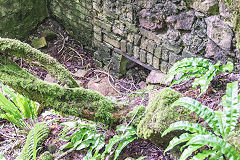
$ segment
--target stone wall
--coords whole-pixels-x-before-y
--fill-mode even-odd
[[[33,29],[48,16],[48,13],[46,0],[26,0],[22,1],[16,0],[0,0],[0,36],[3,37],[15,38],[19,39],[26,38]]]
[[[63,24],[69,34],[75,37],[87,49],[92,53],[100,66],[111,64],[113,70],[124,74],[128,60],[133,61],[151,70],[156,69],[166,73],[175,62],[185,57],[204,57],[216,61],[220,60],[223,61],[230,60],[234,62],[238,68],[240,56],[239,50],[237,48],[237,40],[240,41],[240,36],[237,37],[236,31],[240,32],[240,17],[235,15],[235,21],[233,11],[240,14],[239,8],[240,0],[233,0],[234,9],[229,8],[222,0],[121,0],[48,0],[48,4],[43,0],[28,0],[24,1],[10,0],[8,1],[0,0],[0,36],[5,36],[13,38],[20,38],[24,37],[41,21],[48,16],[47,5],[50,10],[50,14]]]
[[[229,60],[237,63],[240,58],[240,53],[236,49],[235,33],[233,31],[234,26],[231,22],[232,15],[225,3],[217,0],[196,1],[192,2],[180,0],[120,0],[116,1],[108,0],[93,0],[94,18],[93,24],[94,32],[94,45],[98,50],[94,53],[95,57],[106,64],[106,60],[114,59],[122,55],[150,69],[158,69],[166,73],[175,62],[186,57],[204,57],[216,61],[220,60],[223,61]],[[115,65],[115,70],[120,68]]]
[[[50,5],[50,9],[52,13],[53,16],[60,22],[64,25],[69,34],[73,36],[83,44],[86,48],[91,50],[92,48],[93,32],[93,23],[92,25],[93,17],[92,0],[51,0]]]

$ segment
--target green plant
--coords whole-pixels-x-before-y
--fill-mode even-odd
[[[165,151],[166,152],[172,149],[177,145],[186,142],[186,144],[181,147],[181,150],[185,149],[181,155],[180,160],[184,160],[193,154],[192,153],[206,145],[211,148],[209,150],[205,150],[199,153],[191,159],[196,160],[204,159],[210,156],[210,160],[222,160],[227,158],[229,160],[240,160],[240,155],[233,146],[232,146],[227,142],[227,138],[229,134],[233,131],[237,123],[240,111],[240,97],[238,94],[238,82],[228,83],[227,86],[226,95],[222,97],[222,101],[220,105],[224,106],[223,107],[223,111],[215,111],[203,105],[199,102],[190,98],[186,97],[181,98],[175,102],[174,102],[173,106],[182,106],[189,109],[194,112],[205,120],[212,129],[212,131],[208,131],[207,129],[203,127],[199,124],[191,123],[187,121],[182,121],[171,124],[170,127],[161,135],[163,136],[174,130],[183,130],[188,131],[177,137],[173,138],[170,142],[168,146]]]
[[[26,143],[25,144],[20,154],[17,158],[17,160],[36,160],[38,150],[41,149],[41,145],[45,140],[48,136],[49,135],[49,131],[48,127],[47,127],[45,122],[40,122],[36,123],[29,133],[27,137]]]
[[[14,124],[18,127],[23,129],[30,130],[30,124],[23,120],[26,118],[28,119],[35,120],[37,117],[37,111],[38,107],[36,103],[23,96],[19,94],[14,92],[13,90],[6,86],[2,84],[1,86],[3,93],[0,92],[0,110],[1,118],[6,119],[10,122]],[[7,96],[8,98],[4,97]]]
[[[65,125],[63,132],[60,133],[60,140],[68,141],[68,143],[60,147],[61,150],[66,149],[77,150],[88,149],[86,156],[85,155],[84,160],[91,160],[100,159],[104,160],[107,153],[111,155],[114,151],[113,150],[114,146],[118,146],[117,147],[115,151],[114,160],[116,160],[124,147],[135,139],[136,131],[131,127],[129,127],[125,128],[121,127],[116,131],[123,132],[123,134],[117,135],[116,135],[111,139],[110,139],[108,144],[106,146],[105,143],[105,136],[97,132],[97,128],[96,124],[87,123],[83,121],[76,121],[72,122],[66,122],[61,125]],[[105,151],[101,154],[98,152],[103,149],[104,149],[105,146]]]
[[[200,95],[204,93],[207,89],[210,83],[215,76],[221,72],[228,72],[226,71],[232,72],[233,68],[233,63],[228,61],[226,65],[220,65],[220,61],[214,65],[213,64],[209,62],[209,60],[201,58],[186,58],[180,61],[179,61],[172,66],[168,73],[167,77],[167,81],[172,81],[171,85],[178,84],[183,81],[193,78],[195,78],[194,82],[193,83],[193,88],[194,88],[200,85],[201,89],[201,91]],[[173,80],[176,75],[179,75],[177,74],[182,74],[182,76],[177,80]]]
[[[6,160],[4,156],[5,155],[0,154],[0,160]]]

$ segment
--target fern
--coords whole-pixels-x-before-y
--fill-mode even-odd
[[[123,148],[131,142],[137,138],[135,129],[131,127],[121,127],[117,129],[117,131],[123,133],[121,134],[115,135],[114,137],[110,139],[108,144],[105,145],[105,136],[97,132],[97,129],[95,124],[88,123],[81,121],[76,121],[72,122],[66,122],[61,125],[65,126],[63,131],[60,134],[60,140],[68,141],[68,143],[60,147],[61,150],[68,149],[75,150],[79,150],[88,149],[87,153],[83,160],[90,160],[99,159],[103,160],[105,159],[107,154],[110,155],[114,153],[115,152],[114,156],[114,160],[116,160],[119,156]],[[105,151],[101,154],[98,152],[102,149]],[[64,154],[59,156],[59,158],[60,158],[65,155]]]
[[[1,86],[3,93],[0,92],[0,108],[1,118],[6,119],[17,126],[18,127],[26,130],[30,130],[30,125],[24,121],[24,118],[32,119],[32,120],[36,119],[37,115],[37,110],[38,108],[36,103],[23,96],[19,94],[14,92],[13,90],[6,86],[2,84]]]
[[[49,130],[46,125],[47,124],[43,122],[40,122],[36,123],[29,133],[27,137],[26,143],[25,144],[20,154],[17,158],[17,160],[36,160],[38,150],[41,149],[41,145],[45,140],[48,136],[49,134]]]
[[[171,85],[178,84],[188,79],[195,78],[194,82],[193,83],[193,88],[199,86],[201,87],[201,91],[200,95],[204,93],[207,89],[210,83],[215,76],[221,72],[228,72],[226,71],[232,72],[233,68],[233,63],[229,62],[225,65],[220,65],[220,61],[214,65],[207,60],[202,58],[186,58],[180,61],[179,61],[172,66],[168,73],[167,77],[167,81],[173,82],[171,84]],[[180,78],[179,80],[174,80],[174,77],[179,74],[183,74]]]
[[[210,156],[210,160],[223,159],[226,157],[230,160],[240,160],[240,155],[235,148],[228,143],[226,139],[229,134],[235,129],[240,111],[240,102],[238,92],[238,82],[235,82],[227,84],[226,96],[223,96],[221,105],[223,106],[223,111],[214,111],[208,108],[197,101],[190,98],[183,97],[176,101],[173,105],[176,106],[182,106],[189,109],[194,112],[199,116],[203,118],[209,125],[212,129],[213,133],[208,131],[204,128],[198,124],[193,124],[189,122],[184,122],[182,121],[171,124],[170,127],[161,135],[163,136],[174,130],[185,130],[189,132],[183,134],[178,137],[174,137],[170,142],[168,146],[165,151],[166,152],[174,148],[175,146],[185,142],[186,144],[180,148],[184,150],[179,160],[184,160],[193,154],[192,153],[206,145],[212,149],[199,153],[192,158],[192,160],[203,160]]]

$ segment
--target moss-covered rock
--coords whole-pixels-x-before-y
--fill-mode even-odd
[[[44,152],[44,153],[40,155],[39,160],[53,160],[53,158],[52,154],[48,151]]]
[[[129,122],[131,122],[131,125],[135,127],[137,127],[137,126],[140,122],[143,117],[146,110],[146,107],[144,106],[139,106],[135,107],[131,112],[128,113],[126,117]]]
[[[144,117],[140,122],[137,127],[137,132],[138,136],[144,139],[148,139],[154,143],[155,144],[161,146],[166,147],[171,139],[175,136],[180,134],[180,132],[172,132],[162,138],[161,136],[164,131],[173,123],[179,121],[189,121],[193,122],[193,116],[191,116],[190,111],[184,108],[180,107],[173,107],[171,104],[183,96],[179,93],[169,88],[165,88],[165,89],[160,90],[158,94],[150,101],[146,109],[146,113]]]
[[[35,27],[47,17],[48,17],[47,0],[26,0],[22,1],[16,0],[0,0],[0,20],[1,18],[0,25],[0,36],[3,37],[22,39],[27,37],[31,31],[35,29]]]
[[[232,132],[231,132],[227,138],[227,141],[237,149],[240,154],[240,125],[239,127]]]

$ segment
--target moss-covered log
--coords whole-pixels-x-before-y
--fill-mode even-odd
[[[28,63],[32,63],[37,65],[47,71],[54,77],[55,77],[63,84],[67,84],[70,88],[78,87],[77,83],[73,78],[70,72],[59,63],[53,58],[51,56],[47,55],[36,49],[27,44],[17,40],[5,38],[0,38],[0,53],[2,54],[10,57],[15,56],[19,58],[25,59]]]
[[[18,92],[26,96],[35,101],[39,102],[43,107],[48,108],[52,108],[58,111],[72,115],[76,116],[80,116],[89,119],[98,121],[107,124],[111,124],[115,121],[119,121],[119,114],[115,111],[113,114],[114,107],[113,103],[109,100],[97,92],[79,87],[76,88],[65,88],[57,84],[50,84],[41,80],[20,67],[10,59],[14,56],[24,59],[29,62],[34,62],[48,71],[54,76],[61,80],[61,82],[68,84],[71,87],[77,86],[76,82],[72,77],[70,72],[69,72],[53,58],[37,50],[26,44],[16,40],[6,39],[0,38],[0,82],[8,85],[14,89]]]

